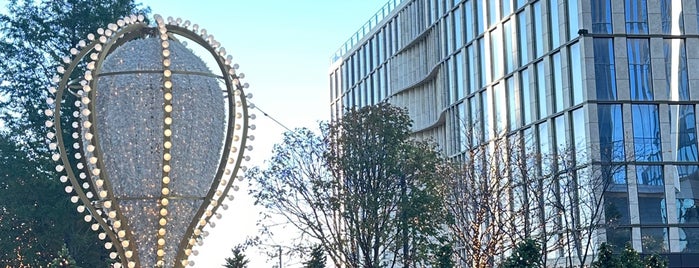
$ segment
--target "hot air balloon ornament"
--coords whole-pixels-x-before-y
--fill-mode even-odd
[[[149,26],[142,15],[131,15],[107,26],[79,42],[57,69],[47,102],[49,108],[44,111],[50,119],[46,123],[53,159],[59,162],[56,167],[72,203],[80,203],[77,209],[92,226],[115,262],[114,267],[182,267],[193,264],[187,258],[196,251],[193,247],[201,244],[207,228],[214,227],[213,218],[220,218],[219,208],[226,209],[225,198],[232,200],[229,190],[238,190],[233,183],[246,168],[240,164],[250,158],[243,153],[252,149],[247,143],[254,138],[249,132],[255,127],[248,122],[255,117],[248,112],[250,95],[243,91],[249,86],[241,81],[245,75],[236,71],[238,67],[213,36],[189,21],[155,16],[155,26]],[[193,43],[215,62],[214,72],[184,42]]]

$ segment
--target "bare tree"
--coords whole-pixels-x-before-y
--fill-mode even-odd
[[[324,127],[324,136],[319,136],[307,129],[285,134],[283,143],[274,147],[274,155],[265,170],[255,169],[249,174],[256,184],[251,190],[258,203],[264,205],[273,214],[280,216],[302,233],[297,245],[302,248],[304,243],[319,241],[327,255],[337,267],[411,267],[430,265],[436,258],[436,253],[442,244],[446,212],[443,205],[443,180],[438,171],[443,162],[432,145],[410,139],[410,120],[406,111],[384,103],[348,112],[340,121]],[[309,237],[317,241],[307,241]]]

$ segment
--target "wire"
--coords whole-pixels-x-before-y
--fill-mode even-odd
[[[262,113],[265,116],[269,118],[277,124],[285,129],[290,132],[294,132],[292,130],[280,122],[276,119],[271,116],[267,113],[260,109],[259,106],[253,103],[249,103],[254,106],[254,109],[256,109]]]

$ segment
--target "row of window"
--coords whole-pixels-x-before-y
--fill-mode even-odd
[[[679,235],[678,248],[672,250],[673,252],[692,253],[699,253],[699,228],[690,228],[684,227],[678,228],[650,227],[640,227],[640,240],[642,247],[642,252],[650,254],[655,253],[665,253],[670,252],[669,230],[676,229]],[[632,239],[632,228],[626,227],[620,227],[618,228],[608,228],[606,231],[607,243],[612,245],[619,249],[623,249],[628,242]]]
[[[617,77],[614,48],[616,39],[610,38],[595,38],[593,41],[597,99],[604,100],[628,99],[633,100],[646,100],[663,99],[677,101],[690,100],[689,80],[687,66],[687,58],[684,39],[636,38],[627,38],[626,43],[628,62],[628,77],[622,77]],[[651,43],[662,42],[664,66],[651,66]],[[629,82],[629,96],[621,97],[617,89],[617,80],[623,80],[627,78]],[[653,76],[665,77],[665,89],[658,89],[653,87]],[[653,67],[663,69],[653,71]]]
[[[684,1],[670,0],[662,0],[650,1],[653,6],[649,6],[648,0],[624,0],[624,7],[625,29],[627,34],[642,34],[657,33],[669,35],[681,35],[685,33],[684,25],[683,6]],[[612,4],[613,0],[594,0],[591,2],[592,16],[592,32],[611,34],[613,30],[612,23]],[[660,22],[660,28],[656,30],[652,31],[652,24],[649,24],[649,9],[660,9],[658,21]]]
[[[545,52],[561,45],[561,38],[559,34],[559,25],[569,25],[567,40],[577,37],[578,19],[578,1],[563,1],[564,5],[555,0],[532,1],[530,5],[525,5],[525,1],[517,1],[514,9],[509,1],[493,0],[487,2],[476,0],[455,1],[448,3],[435,0],[418,0],[409,4],[394,18],[389,21],[351,55],[347,57],[342,68],[342,90],[348,90],[387,62],[389,55],[392,55],[407,42],[412,41],[428,27],[432,27],[432,31],[439,33],[441,47],[434,47],[444,60],[466,45],[470,60],[477,58],[481,60],[477,66],[480,71],[479,88],[515,70],[515,62],[518,57],[520,67],[526,65],[530,59],[540,58]],[[565,7],[568,14],[567,20],[558,14],[561,6]],[[544,10],[549,11],[548,21],[545,22]],[[533,24],[527,25],[530,20]],[[534,40],[529,40],[530,35]]]

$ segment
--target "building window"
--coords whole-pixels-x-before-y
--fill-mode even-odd
[[[455,9],[453,13],[454,23],[454,28],[455,36],[454,34],[455,39],[456,49],[458,49],[462,47],[464,43],[463,38],[463,23],[461,13],[461,9],[460,7],[456,9]]]
[[[676,192],[677,197],[676,201],[677,211],[677,223],[683,224],[684,223],[695,224],[699,223],[699,197],[690,190],[699,185],[699,180],[695,176],[687,177],[682,177],[681,175],[680,180],[679,191]],[[690,167],[696,172],[697,170],[697,166]],[[693,241],[699,242],[699,240],[695,240]]]
[[[531,107],[532,104],[529,79],[529,75],[527,69],[525,69],[520,72],[520,79],[521,83],[520,85],[521,91],[522,107],[524,118],[524,125],[529,124],[533,121]]]
[[[468,93],[470,94],[477,91],[479,89],[477,80],[478,82],[477,74],[475,69],[477,65],[476,60],[477,62],[477,57],[475,49],[475,44],[467,46],[468,64],[466,67],[468,75]]]
[[[501,4],[502,10],[502,16],[500,17],[506,17],[510,14],[512,13],[511,4],[512,3],[508,0],[503,0]]]
[[[609,38],[597,38],[593,39],[596,89],[597,93],[597,98],[600,100],[616,100],[617,96],[616,87],[614,51],[613,46],[613,39]]]
[[[552,55],[552,66],[551,70],[552,74],[551,73],[552,79],[552,91],[554,95],[555,101],[555,111],[558,112],[562,111],[565,107],[564,101],[563,80],[562,73],[561,56],[562,55],[558,52]]]
[[[526,13],[521,11],[517,16],[518,34],[519,37],[518,42],[518,49],[517,50],[519,54],[519,66],[525,66],[529,61],[528,54],[529,48],[528,43],[528,31]]]
[[[484,33],[485,29],[485,25],[484,12],[483,0],[476,0],[474,1],[475,5],[476,17],[476,21],[475,23],[477,31],[476,32],[476,36],[480,35],[480,34]]]
[[[455,76],[454,74],[455,80],[454,82],[455,98],[456,101],[461,100],[464,96],[464,79],[463,68],[464,64],[463,53],[460,52],[454,55],[455,63],[454,68]]]
[[[560,39],[559,32],[560,34],[559,26],[559,22],[558,1],[556,0],[549,0],[549,5],[550,31],[550,35],[552,46],[552,48],[556,48],[560,46]]]
[[[457,134],[459,138],[458,143],[459,152],[466,150],[468,146],[468,141],[467,130],[465,127],[468,119],[466,116],[466,109],[465,104],[466,103],[462,102],[457,105],[458,117],[458,122],[455,123],[458,125],[458,130]]]
[[[495,136],[497,137],[503,133],[507,129],[506,126],[507,120],[506,116],[507,112],[505,92],[505,87],[502,82],[493,86],[493,111],[495,122]]]
[[[612,16],[611,11],[611,0],[591,0],[592,22],[592,33],[612,33],[612,25],[611,21]]]
[[[664,187],[651,187],[654,186],[664,186],[663,166],[657,165],[637,165],[636,168],[637,183],[639,188],[637,191],[647,193],[664,193]]]
[[[589,157],[587,148],[586,121],[583,108],[579,108],[571,112],[572,113],[573,130],[572,128],[573,135],[573,145],[575,148],[575,160],[578,165],[585,164]]]
[[[544,53],[544,39],[543,21],[544,17],[542,12],[541,1],[537,1],[532,5],[533,9],[533,20],[534,32],[535,42],[534,42],[536,58],[541,57]]]
[[[470,113],[470,125],[469,129],[471,133],[471,147],[473,148],[479,145],[483,140],[481,135],[483,134],[481,116],[479,105],[480,100],[477,95],[469,99]]]
[[[473,6],[473,2],[470,1],[472,0],[467,0],[464,4],[465,15],[464,16],[466,37],[466,43],[467,43],[474,39],[475,35],[474,34],[475,31],[474,26]]]
[[[611,226],[628,225],[630,224],[630,217],[629,208],[628,193],[626,189],[626,185],[624,185],[622,191],[616,192],[604,192],[604,203],[605,215],[606,223]],[[628,242],[628,240],[623,242]]]
[[[484,38],[480,38],[477,42],[479,51],[479,66],[480,80],[479,89],[485,87],[483,86],[487,85],[490,80],[488,76],[488,70],[490,69],[487,63],[487,59],[486,48],[484,42]]]
[[[540,169],[542,175],[547,176],[553,172],[551,163],[553,158],[553,154],[551,148],[549,140],[549,129],[547,121],[538,124],[537,128],[539,145]]]
[[[660,0],[661,10],[661,14],[662,28],[663,34],[679,35],[684,34],[683,12],[682,7],[682,1],[672,0]]]
[[[633,100],[653,100],[652,78],[651,77],[650,54],[649,39],[627,39],[627,47],[629,66],[629,78],[631,98]]]
[[[647,34],[648,32],[647,0],[625,0],[625,9],[626,31],[629,34]]]
[[[670,100],[676,101],[685,100],[689,100],[690,95],[689,90],[689,86],[687,64],[687,59],[685,47],[685,43],[683,39],[664,39],[664,56],[665,62],[666,84],[667,92]]]
[[[584,87],[583,89],[582,68],[580,51],[580,47],[578,42],[577,42],[569,46],[569,63],[570,77],[570,82],[572,95],[573,97],[572,104],[575,105],[579,104],[583,102],[584,95],[583,91],[586,89]]]
[[[518,89],[515,85],[515,81],[514,77],[511,77],[506,80],[507,92],[507,102],[509,122],[509,130],[512,131],[518,129],[521,125],[521,119],[520,115],[521,113],[520,109],[521,105],[517,104],[519,99],[517,95]]]
[[[491,116],[491,112],[490,108],[492,101],[492,92],[489,88],[481,93],[481,107],[483,115],[482,119],[483,123],[483,133],[484,141],[490,140],[492,131]]]
[[[539,119],[545,118],[548,114],[548,104],[546,82],[545,70],[545,66],[544,61],[540,61],[536,63],[537,85],[537,102],[539,115]]]
[[[669,245],[668,232],[667,228],[641,228],[641,233],[642,253],[650,254],[651,253],[665,253],[669,251]]]
[[[498,22],[500,18],[498,15],[498,8],[500,5],[500,0],[490,0],[488,1],[489,21],[489,26],[493,26],[494,25]]]
[[[491,59],[490,63],[492,72],[492,76],[493,80],[495,80],[503,76],[502,72],[503,68],[502,67],[503,63],[502,62],[501,57],[503,53],[502,44],[502,34],[499,27],[490,32],[490,55]]]
[[[694,109],[694,105],[669,105],[671,134],[672,149],[674,150],[673,155],[676,161],[683,162],[696,162],[698,158],[696,123]],[[685,176],[690,174],[680,174]]]
[[[618,249],[623,249],[627,243],[631,242],[631,228],[627,227],[624,228],[620,227],[614,228],[606,228],[606,243],[613,246]]]
[[[554,118],[555,130],[555,143],[556,147],[555,149],[557,153],[562,156],[566,156],[568,153],[568,143],[567,139],[566,134],[565,113]],[[563,165],[560,167],[565,168]],[[561,170],[561,168],[558,169]]]
[[[578,32],[581,28],[579,27],[578,0],[569,0],[564,2],[568,3],[567,4],[568,22],[568,39],[571,40],[578,36]]]
[[[503,25],[503,32],[504,30],[503,36],[504,50],[505,70],[506,75],[510,73],[514,70],[514,58],[516,49],[513,45],[513,38],[514,36],[512,24],[512,20],[507,20]]]
[[[529,0],[516,0],[516,8],[520,8],[526,5],[528,1]]]
[[[680,252],[687,253],[699,253],[699,228],[679,228],[679,240]]]
[[[605,163],[617,162],[621,162],[625,161],[624,138],[624,129],[622,117],[622,104],[597,104],[599,130],[600,150],[600,160]]]
[[[658,109],[657,105],[644,105],[638,104],[636,105],[632,105],[632,113],[634,140],[634,156],[637,161],[653,162],[662,161],[662,157],[660,133],[660,128],[658,116]]]
[[[647,166],[643,165],[636,166],[636,170],[638,189],[638,199],[639,219],[641,224],[656,224],[667,223],[667,210],[665,202],[664,184],[663,177],[662,166],[651,165]]]

